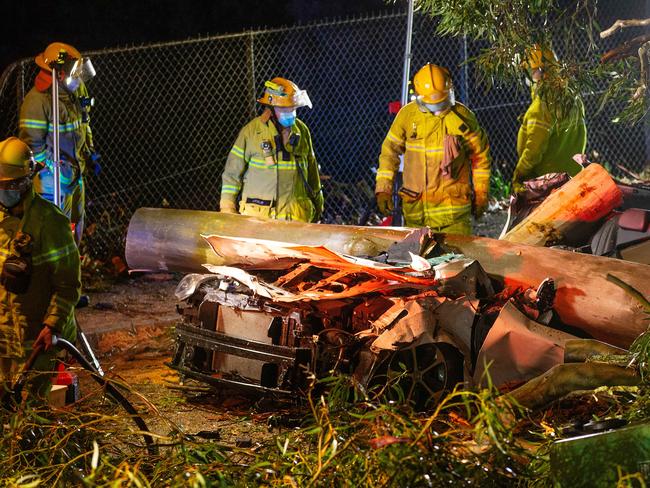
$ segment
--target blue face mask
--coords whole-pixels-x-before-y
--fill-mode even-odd
[[[443,101],[435,104],[422,103],[422,104],[430,113],[434,113],[443,111],[450,107],[452,105],[451,104],[448,99]]]
[[[5,207],[10,209],[17,205],[20,201],[22,197],[20,190],[12,190],[6,189],[8,190],[0,190],[0,203]]]
[[[282,126],[287,128],[293,126],[295,122],[296,118],[296,113],[294,110],[293,112],[289,112],[287,113],[283,112],[279,113],[276,113],[278,121]]]

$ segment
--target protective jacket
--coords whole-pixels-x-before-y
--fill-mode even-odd
[[[518,160],[513,177],[514,189],[524,181],[549,173],[560,172],[565,172],[572,176],[578,173],[582,167],[572,159],[574,155],[584,153],[586,142],[586,127],[584,117],[584,107],[582,102],[579,98],[574,112],[564,117],[558,117],[555,108],[547,103],[542,101],[533,86],[531,104],[525,114],[518,133],[517,146]]]
[[[400,193],[406,226],[428,226],[439,229],[461,223],[462,233],[469,233],[473,188],[475,205],[483,206],[487,204],[490,174],[490,161],[488,140],[472,112],[460,102],[438,116],[423,109],[415,102],[410,102],[399,111],[383,143],[377,172],[375,193],[392,193],[395,175],[400,163],[400,155],[404,153],[403,184]],[[444,161],[450,162],[445,156],[445,135],[449,143],[456,144],[457,150],[451,163],[443,166]]]
[[[301,120],[297,118],[285,142],[271,118],[271,113],[268,108],[262,115],[254,119],[242,128],[228,156],[222,177],[221,206],[236,204],[238,196],[242,194],[239,209],[241,214],[250,215],[267,218],[308,222],[317,220],[322,214],[324,204],[317,164],[309,130]]]
[[[10,293],[4,286],[0,286],[0,357],[17,358],[23,356],[23,342],[35,339],[45,324],[69,339],[74,338],[75,330],[73,311],[79,299],[81,285],[80,278],[80,259],[67,218],[58,208],[30,190],[23,202],[24,210],[23,217],[15,217],[5,211],[0,211],[0,269],[4,266],[5,260],[15,252],[12,242],[18,230],[32,237],[31,259],[32,263],[31,279],[26,292],[21,294]]]
[[[80,98],[88,95],[85,85],[82,84],[75,93],[70,93],[61,86],[59,92],[59,141],[61,164],[61,191],[70,193],[78,183],[81,175],[85,173],[87,160],[93,149],[92,134],[88,117],[88,108],[82,108]],[[19,138],[29,145],[37,162],[44,164],[48,167],[39,173],[36,183],[38,193],[53,194],[53,145],[52,100],[50,88],[45,88],[42,92],[36,85],[26,95],[21,107],[19,125]]]

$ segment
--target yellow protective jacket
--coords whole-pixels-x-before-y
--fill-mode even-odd
[[[32,273],[29,287],[24,294],[9,293],[4,287],[0,285],[0,357],[18,358],[22,356],[24,340],[34,340],[44,325],[50,326],[53,330],[63,334],[64,338],[73,339],[75,335],[73,312],[79,299],[81,286],[80,277],[80,260],[67,217],[55,206],[30,190],[24,201],[24,219],[22,231],[32,237]],[[21,218],[10,215],[4,211],[0,211],[0,270],[12,252],[12,240],[21,225]]]
[[[486,206],[489,191],[490,169],[489,145],[486,134],[479,125],[475,116],[467,107],[458,103],[442,114],[435,115],[420,108],[416,102],[410,102],[399,111],[383,143],[377,172],[375,193],[392,193],[394,178],[400,163],[400,155],[404,153],[403,184],[400,193],[406,226],[429,226],[433,228],[442,228],[465,222],[468,228],[471,212],[473,187],[475,203],[479,206]],[[449,176],[444,176],[441,170],[444,152],[443,142],[445,134],[456,137],[461,150],[451,164]]]
[[[572,176],[578,173],[582,167],[572,159],[574,155],[584,153],[586,142],[586,128],[584,116],[584,107],[581,100],[577,100],[576,112],[559,119],[555,110],[547,103],[542,101],[533,88],[532,93],[532,101],[524,117],[518,133],[517,145],[518,161],[513,176],[513,184],[515,188],[524,181],[549,173],[558,172],[565,172]]]
[[[86,87],[82,84],[73,95],[60,86],[59,93],[59,143],[61,163],[61,184],[63,191],[76,185],[78,178],[86,171],[86,161],[93,149],[93,143],[87,109],[82,109],[79,98],[88,95]],[[53,166],[53,136],[52,113],[52,98],[50,90],[40,91],[34,86],[26,95],[21,105],[19,125],[19,138],[29,145],[33,152],[35,160],[47,166],[37,177],[44,193],[52,193],[51,173]]]
[[[314,153],[310,133],[306,125],[298,119],[292,127],[289,141],[286,145],[282,144],[280,135],[267,110],[242,128],[228,156],[222,178],[221,205],[235,205],[240,194],[241,198],[239,209],[241,214],[250,215],[266,218],[311,222],[319,218],[323,210],[323,200],[318,167]]]

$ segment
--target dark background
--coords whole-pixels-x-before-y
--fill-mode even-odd
[[[58,41],[69,43],[83,52],[98,49],[227,33],[235,33],[252,28],[273,27],[311,22],[322,19],[395,9],[395,3],[381,0],[143,0],[7,0],[3,6],[3,29],[4,38],[0,46],[0,70],[4,70],[10,63],[23,58],[35,56],[51,42]],[[403,9],[406,2],[398,1],[398,7]]]

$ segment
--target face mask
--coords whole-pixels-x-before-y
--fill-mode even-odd
[[[423,103],[423,105],[429,112],[434,113],[442,111],[446,109],[450,106],[449,100],[445,100],[445,101],[434,104],[431,104]]]
[[[281,112],[276,114],[278,121],[283,127],[287,128],[293,126],[295,122],[296,118],[296,111],[290,112]]]
[[[0,204],[9,209],[14,207],[20,202],[22,195],[20,190],[0,190]]]

